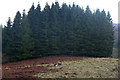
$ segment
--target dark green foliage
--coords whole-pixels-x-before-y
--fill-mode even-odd
[[[3,54],[8,54],[9,57],[11,53],[10,52],[10,47],[12,39],[12,32],[11,27],[12,29],[11,25],[12,27],[12,22],[10,18],[9,17],[7,24],[7,26],[4,26],[3,30],[2,28],[2,47],[3,51],[2,49]]]
[[[13,26],[10,17],[7,23],[7,24],[8,25],[3,28],[3,53],[9,56],[13,60],[18,60],[34,58],[42,57],[46,56],[59,55],[79,56],[96,57],[110,57],[112,53],[113,41],[113,32],[112,21],[109,11],[106,15],[105,10],[101,11],[98,9],[94,12],[93,13],[90,9],[88,5],[85,10],[78,6],[73,3],[72,8],[70,4],[69,6],[64,3],[63,2],[62,7],[60,7],[58,2],[55,2],[55,4],[53,3],[51,8],[47,2],[45,7],[42,12],[41,9],[40,4],[37,5],[37,8],[34,7],[34,2],[28,13],[28,15],[25,14],[25,10],[24,9],[22,17],[19,11],[18,11],[16,15],[13,24]]]
[[[22,51],[21,56],[18,57],[21,59],[23,59],[32,58],[34,53],[34,49],[33,51],[34,45],[33,38],[31,37],[32,33],[31,29],[30,28],[30,24],[29,26],[27,15],[26,16],[25,12],[23,12],[22,22],[21,26],[22,24],[22,31],[21,29],[22,35],[22,40],[21,41],[22,45],[20,46],[22,46],[21,51]],[[24,57],[23,58],[23,56],[24,56]]]

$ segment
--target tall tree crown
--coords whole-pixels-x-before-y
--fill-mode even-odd
[[[113,33],[112,20],[109,12],[106,14],[105,10],[101,11],[98,9],[93,12],[90,9],[88,5],[85,10],[84,9],[74,3],[73,4],[72,6],[65,3],[64,2],[60,8],[59,2],[55,1],[57,2],[51,4],[51,7],[47,2],[43,10],[41,10],[41,7],[39,2],[36,8],[34,5],[34,2],[28,12],[28,14],[26,14],[24,9],[22,14],[18,11],[15,16],[13,23],[10,18],[8,19],[7,26],[3,28],[3,53],[10,56],[11,59],[18,60],[36,58],[48,56],[64,55],[75,56],[97,57],[110,57],[112,53],[113,45]]]
[[[15,18],[14,19],[13,27],[19,27],[21,23],[21,13],[18,11],[16,14]]]

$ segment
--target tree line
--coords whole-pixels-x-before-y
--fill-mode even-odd
[[[10,61],[16,61],[25,59],[38,58],[48,56],[57,56],[61,55],[76,56],[98,57],[110,57],[112,53],[113,43],[113,33],[112,20],[109,12],[106,13],[103,9],[101,12],[98,8],[96,11],[92,12],[88,5],[85,10],[79,6],[74,4],[74,2],[72,5],[68,5],[64,2],[60,8],[59,2],[55,2],[50,6],[47,2],[43,10],[41,10],[41,7],[39,3],[36,8],[33,3],[31,7],[28,12],[28,14],[27,15],[24,9],[22,15],[19,11],[17,12],[13,22],[12,23],[11,18],[8,19],[7,24],[7,25],[2,28],[3,35],[2,42],[2,46],[3,54],[10,57]]]

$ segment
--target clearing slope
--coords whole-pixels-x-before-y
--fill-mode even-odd
[[[46,58],[37,59],[21,61],[20,62],[4,64],[3,67],[3,78],[35,78],[67,78],[117,78],[118,70],[118,59],[112,58],[96,58],[74,57],[50,57]],[[62,65],[55,66],[56,63],[60,63]]]

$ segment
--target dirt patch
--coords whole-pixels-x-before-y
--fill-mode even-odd
[[[2,67],[3,73],[2,77],[5,78],[39,78],[37,77],[42,78],[92,78],[116,78],[117,76],[118,67],[117,69],[118,59],[112,58],[94,58],[76,57],[49,57],[47,58],[36,59],[30,60],[20,61],[20,62],[4,64]],[[62,64],[60,65],[54,65],[58,63]]]
[[[26,60],[18,62],[5,64],[2,65],[2,77],[5,78],[32,78],[35,76],[32,76],[38,73],[43,73],[54,72],[58,72],[58,70],[56,69],[51,69],[47,68],[50,66],[47,64],[52,64],[50,63],[54,64],[58,62],[67,61],[78,60],[82,60],[86,58],[80,57],[47,57],[49,58],[34,59],[30,60]],[[48,66],[45,66],[46,65]]]

